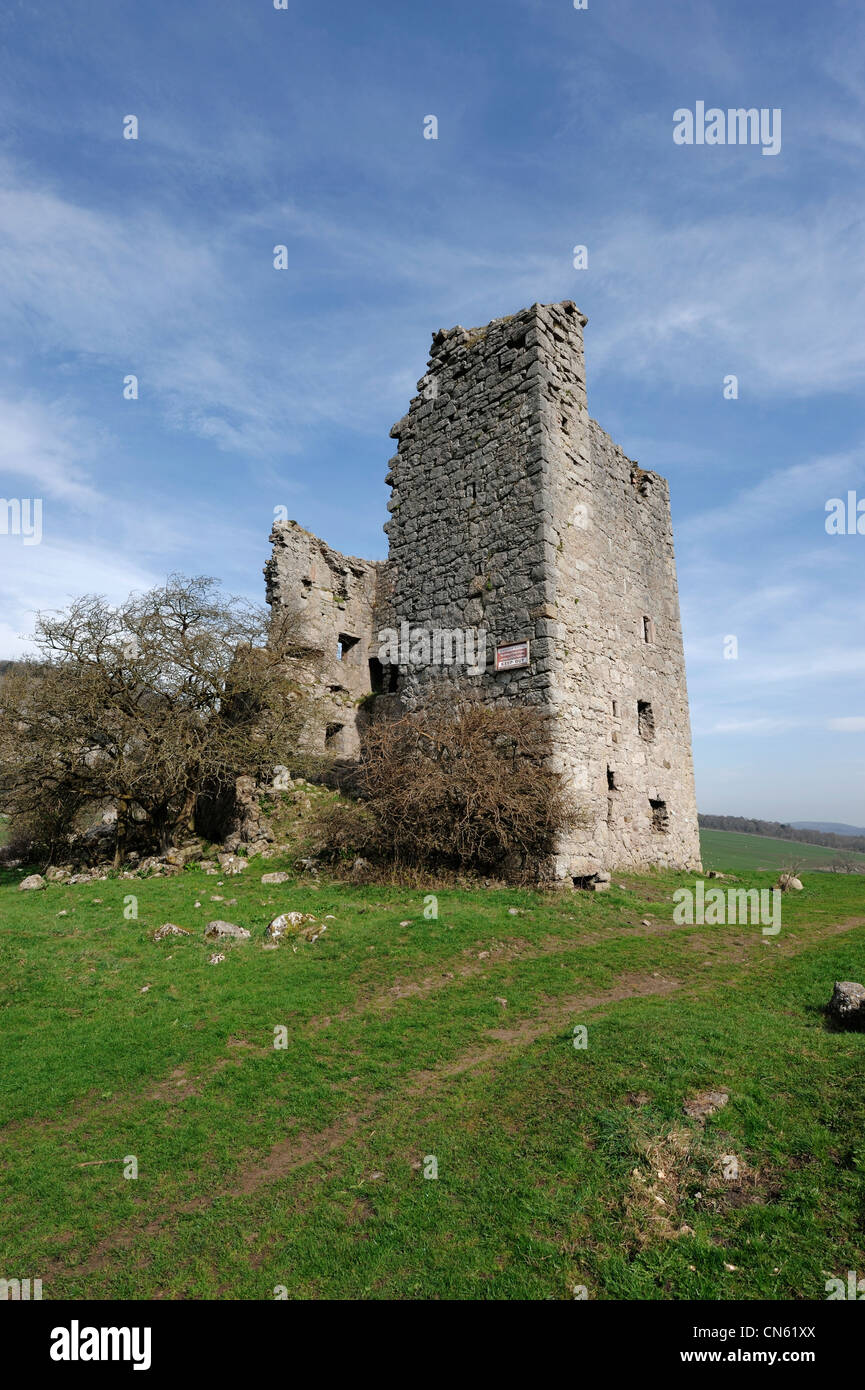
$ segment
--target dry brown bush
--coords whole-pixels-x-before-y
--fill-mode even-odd
[[[363,841],[351,843],[353,818],[340,811],[330,812],[318,828],[330,847],[371,854],[390,865],[425,866],[486,872],[513,877],[534,876],[538,867],[551,853],[556,834],[574,822],[577,814],[565,795],[559,775],[543,764],[548,746],[545,716],[537,709],[521,706],[492,706],[473,701],[456,706],[440,704],[416,714],[372,725],[366,732],[358,782],[366,810]]]

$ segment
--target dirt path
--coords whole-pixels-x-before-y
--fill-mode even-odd
[[[658,972],[647,975],[624,973],[608,991],[566,996],[550,1001],[513,1027],[484,1030],[483,1041],[441,1065],[408,1074],[397,1093],[385,1092],[372,1096],[363,1108],[344,1115],[322,1131],[290,1135],[275,1144],[265,1157],[240,1169],[234,1180],[217,1191],[166,1207],[159,1217],[140,1227],[112,1233],[99,1241],[85,1261],[73,1269],[59,1259],[46,1263],[46,1276],[91,1275],[103,1270],[116,1252],[161,1234],[177,1216],[194,1214],[210,1207],[217,1198],[248,1196],[305,1165],[324,1158],[344,1145],[385,1106],[403,1097],[428,1095],[449,1081],[485,1065],[494,1064],[514,1049],[526,1046],[557,1030],[574,1024],[575,1017],[630,999],[669,995],[682,987],[681,983]],[[401,983],[368,996],[340,1018],[358,1015],[373,1007],[387,1010],[402,999],[423,994],[484,972],[481,965],[472,963],[438,977],[427,976],[421,981]],[[799,938],[771,939],[771,947],[789,956],[810,949],[820,941],[865,925],[865,917],[854,917],[819,928],[806,940]],[[589,943],[584,936],[576,940],[552,940],[540,948],[508,953],[507,945],[489,961],[494,964],[503,959],[533,959],[550,953],[571,952]],[[767,940],[750,934],[724,938],[725,952],[717,954],[711,964],[731,963],[741,967],[749,956],[748,943],[756,950]],[[653,923],[649,926],[606,934],[605,940],[677,930],[666,923]],[[689,996],[703,993],[719,983],[715,976],[691,982],[685,989]],[[702,949],[717,945],[718,935],[694,937],[695,948]],[[167,1082],[182,1091],[186,1078],[175,1075]],[[330,1020],[311,1019],[311,1031],[325,1027]],[[250,1047],[248,1055],[260,1051]],[[233,1058],[239,1066],[243,1058]]]

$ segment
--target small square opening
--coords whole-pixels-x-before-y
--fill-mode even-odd
[[[337,660],[345,660],[347,655],[359,642],[360,638],[348,634],[340,633],[337,639]]]

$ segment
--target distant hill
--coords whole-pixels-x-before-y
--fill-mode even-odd
[[[805,871],[822,870],[843,867],[865,874],[865,855],[848,851],[844,853],[829,847],[793,842],[789,840],[751,834],[701,828],[700,837],[704,869],[743,871],[764,869],[772,871],[789,869],[795,864]]]
[[[807,830],[814,830],[842,836],[865,836],[865,827],[858,827],[842,823],[826,822],[795,822],[791,824],[793,828]]]
[[[801,828],[787,823],[780,823],[738,816],[729,816],[699,813],[699,827],[704,830],[719,830],[822,846],[835,849],[841,852],[865,852],[865,831],[859,832],[853,827],[849,827],[850,834],[842,834],[822,829]]]

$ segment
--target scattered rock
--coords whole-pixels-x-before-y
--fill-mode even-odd
[[[308,941],[315,940],[327,928],[323,925],[318,927],[314,915],[294,911],[281,914],[274,918],[268,926],[265,934],[269,939],[274,941],[278,940],[284,935],[299,936]]]
[[[499,1005],[503,1007],[507,1007],[507,999],[503,997],[498,996],[494,999]]]
[[[865,1028],[865,988],[861,983],[849,982],[835,982],[833,992],[826,1011],[833,1020],[842,1027],[856,1030]]]
[[[47,885],[45,878],[39,873],[26,876],[19,885],[19,891],[29,891],[46,889]]]
[[[189,844],[169,849],[164,856],[165,863],[175,867],[184,867],[188,863],[196,859],[201,859],[201,847],[197,844]]]
[[[686,1114],[693,1118],[703,1120],[725,1106],[729,1100],[728,1093],[717,1091],[708,1091],[684,1102],[683,1107]]]
[[[227,937],[237,939],[249,939],[251,934],[248,930],[233,924],[217,919],[209,923],[205,931],[205,937]]]
[[[245,871],[248,867],[248,860],[239,856],[229,853],[218,854],[217,858],[222,874],[235,875]]]
[[[190,931],[172,923],[165,923],[154,932],[153,938],[154,942],[158,942],[171,935],[191,935]]]
[[[400,927],[407,927],[413,924],[410,920],[404,920],[399,923]]]
[[[802,892],[803,884],[797,877],[787,873],[782,873],[779,878],[775,886],[783,892],[793,890]]]
[[[277,872],[265,873],[261,878],[262,884],[282,884],[290,879],[289,873],[282,871]]]
[[[217,953],[210,956],[208,962],[209,965],[217,965],[226,959],[225,954]]]

